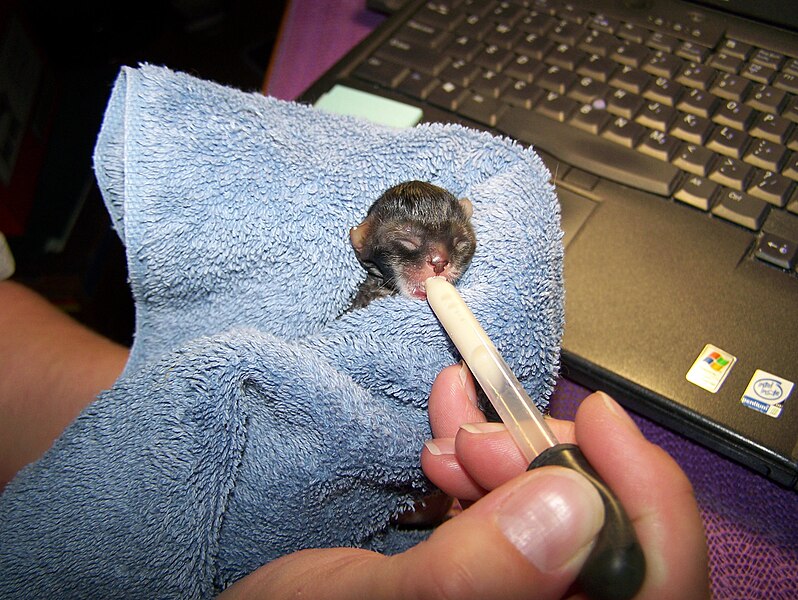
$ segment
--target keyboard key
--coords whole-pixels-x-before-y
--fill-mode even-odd
[[[525,81],[531,83],[535,78],[539,74],[543,71],[545,67],[544,63],[525,55],[519,55],[504,68],[504,73],[512,78]]]
[[[643,95],[647,98],[670,106],[674,106],[681,95],[683,91],[682,86],[670,79],[663,77],[658,77],[648,86]]]
[[[596,55],[592,55],[577,68],[577,72],[581,75],[587,76],[602,82],[607,82],[612,76],[616,69],[616,63],[606,58]]]
[[[449,61],[448,57],[432,52],[422,46],[413,44],[397,38],[392,38],[377,50],[376,55],[381,58],[401,64],[405,64],[415,69],[431,75],[436,75],[447,65]]]
[[[687,113],[678,113],[679,117],[673,124],[670,131],[671,135],[691,143],[699,145],[703,145],[713,127],[712,122],[708,119]]]
[[[408,72],[407,68],[398,64],[372,56],[356,68],[354,72],[355,76],[388,88],[395,88]]]
[[[754,255],[759,259],[783,269],[792,269],[796,262],[796,255],[798,255],[798,243],[794,240],[790,240],[768,233],[763,233],[759,241]]]
[[[764,84],[769,84],[774,77],[776,72],[774,69],[760,65],[756,63],[746,63],[740,71],[740,75],[748,79]]]
[[[613,35],[606,33],[596,31],[592,31],[579,42],[578,48],[592,55],[593,54],[603,57],[608,57],[620,43],[619,39]]]
[[[707,65],[718,70],[733,74],[737,74],[743,64],[742,59],[722,53],[717,54],[713,54],[707,62]]]
[[[481,72],[479,68],[471,62],[460,59],[456,59],[441,71],[440,78],[446,81],[450,81],[462,86],[467,87]]]
[[[704,63],[710,51],[704,46],[689,41],[685,41],[677,48],[676,52],[677,56],[684,58],[689,61],[697,63]]]
[[[720,46],[720,50],[725,53],[743,60],[747,59],[753,48],[748,44],[731,38],[727,38],[722,41]]]
[[[595,80],[589,77],[581,77],[568,91],[568,96],[582,103],[589,103],[596,99],[604,99],[610,95],[611,89],[608,85]]]
[[[416,71],[411,71],[397,86],[398,90],[416,99],[426,99],[431,91],[440,84],[439,80],[427,74]]]
[[[610,121],[601,134],[604,138],[631,149],[636,146],[638,142],[646,133],[646,129],[642,126],[635,122],[622,117],[618,117]]]
[[[634,42],[641,45],[648,35],[648,30],[631,23],[625,22],[616,30],[615,34],[620,38]]]
[[[467,90],[451,82],[444,82],[431,90],[426,98],[430,103],[450,111],[456,111],[462,102],[468,95]]]
[[[635,118],[636,121],[645,127],[663,132],[667,131],[671,123],[677,117],[677,111],[658,102],[648,102],[642,108]]]
[[[783,146],[764,139],[754,139],[742,159],[748,163],[763,169],[777,172],[781,170],[781,167],[786,157],[787,151]]]
[[[639,69],[644,62],[648,58],[649,50],[641,44],[627,41],[625,41],[614,48],[609,57],[613,60],[622,64]]]
[[[524,31],[535,34],[539,36],[543,36],[559,22],[552,17],[548,15],[533,12],[522,19],[519,23],[520,28]]]
[[[473,38],[477,40],[482,40],[487,33],[493,28],[494,24],[490,19],[478,14],[470,14],[454,29],[457,34]]]
[[[603,14],[594,14],[587,23],[590,30],[608,33],[614,33],[620,25],[619,21]]]
[[[470,87],[472,90],[490,97],[498,98],[505,89],[512,85],[512,79],[506,75],[492,70],[480,71],[480,74],[471,82]]]
[[[497,71],[501,71],[514,57],[514,52],[507,50],[495,45],[487,45],[473,58],[474,63],[488,70]]]
[[[622,89],[616,89],[607,101],[607,110],[618,116],[628,119],[633,119],[644,103],[644,100],[639,96],[628,92]]]
[[[463,99],[459,104],[458,111],[462,115],[479,123],[490,126],[495,126],[498,117],[504,108],[504,104],[494,98],[478,94],[472,94]]]
[[[779,69],[785,57],[781,54],[776,52],[764,49],[757,49],[752,55],[750,60],[761,65],[775,70]]]
[[[752,180],[751,187],[747,190],[749,194],[764,200],[770,204],[779,207],[784,207],[789,199],[792,190],[794,186],[791,180],[777,173],[770,171],[756,170]]]
[[[515,81],[511,86],[504,91],[501,97],[501,101],[511,105],[531,109],[533,105],[537,102],[544,93],[541,89],[524,81]]]
[[[492,30],[487,33],[484,39],[485,43],[494,45],[507,50],[512,49],[523,34],[521,30],[516,29],[505,23],[498,23]]]
[[[750,166],[737,159],[729,157],[718,157],[718,159],[711,168],[709,175],[710,179],[735,190],[741,191],[746,188],[746,184],[753,171],[753,167]]]
[[[738,159],[742,157],[745,149],[749,141],[749,136],[744,132],[728,126],[717,127],[711,134],[706,144],[707,148],[720,154]]]
[[[670,196],[681,172],[674,166],[613,143],[599,136],[595,136],[575,128],[563,128],[537,113],[511,108],[500,117],[497,128],[504,133],[556,156],[558,149],[568,148],[559,158],[578,168],[629,186],[663,196]]]
[[[782,174],[794,180],[798,181],[798,152],[793,152],[789,158],[787,163],[782,171]]]
[[[717,202],[712,210],[712,214],[721,218],[755,231],[760,229],[767,215],[769,208],[766,202],[740,191],[722,189]]]
[[[687,62],[675,78],[677,82],[689,87],[707,91],[717,72],[710,67],[692,62]]]
[[[757,110],[767,113],[777,114],[786,97],[786,92],[767,85],[757,85],[751,89],[745,103]]]
[[[565,122],[568,118],[578,107],[578,103],[573,100],[555,92],[550,92],[539,100],[534,109],[540,113],[556,121]]]
[[[791,58],[786,61],[782,68],[782,72],[798,76],[798,58]]]
[[[788,102],[785,108],[782,113],[782,116],[794,122],[798,123],[798,96],[793,96]]]
[[[641,70],[627,66],[624,66],[621,70],[617,71],[612,77],[609,82],[612,86],[626,90],[634,94],[640,95],[649,84],[652,78],[650,75]]]
[[[543,60],[551,48],[555,46],[554,42],[544,37],[531,33],[526,36],[517,46],[515,49],[517,53],[526,55],[537,60]]]
[[[771,141],[778,144],[782,144],[785,142],[790,125],[789,121],[782,117],[770,114],[761,113],[757,117],[749,132],[753,136]]]
[[[643,64],[642,69],[647,72],[657,77],[661,77],[669,79],[673,79],[678,72],[684,67],[684,60],[672,55],[661,51],[658,51],[649,56],[648,60]]]
[[[738,129],[743,130],[747,129],[749,123],[754,115],[754,111],[751,107],[736,101],[727,101],[719,106],[712,118],[712,120],[721,125],[728,126]]]
[[[798,75],[794,75],[789,73],[778,73],[772,83],[774,87],[784,90],[792,94],[798,94]]]
[[[575,71],[578,65],[587,58],[588,54],[571,46],[564,44],[560,44],[553,49],[544,59],[547,63],[558,66],[563,69],[570,71]]]
[[[592,104],[584,104],[571,116],[570,124],[575,127],[595,135],[598,135],[606,124],[611,119],[611,115],[605,110],[596,107]]]
[[[701,176],[693,175],[685,179],[674,194],[674,198],[682,202],[704,211],[708,211],[712,206],[713,198],[719,188],[717,184]]]
[[[396,32],[396,37],[417,46],[421,46],[428,49],[434,49],[442,47],[448,43],[451,38],[451,34],[445,31],[425,23],[411,19]]]
[[[798,152],[798,128],[794,128],[791,132],[787,137],[787,139],[785,143],[788,149]]]
[[[718,96],[730,100],[741,101],[746,94],[751,83],[744,78],[730,73],[720,73],[711,86],[709,91]]]
[[[702,146],[693,144],[683,144],[681,148],[673,160],[673,164],[679,168],[691,173],[702,177],[706,177],[716,158],[716,155]]]
[[[681,111],[696,115],[701,117],[708,118],[714,113],[715,108],[719,101],[719,99],[711,93],[696,89],[692,89],[688,93],[683,95],[677,103],[676,108]]]
[[[428,2],[413,16],[416,20],[441,29],[452,30],[458,26],[465,18],[465,14],[457,11],[453,11],[446,3],[440,2]]]
[[[562,69],[556,65],[552,65],[547,69],[539,74],[535,81],[537,85],[549,91],[555,92],[561,95],[565,94],[568,89],[577,82],[577,75],[569,71]]]
[[[661,32],[652,32],[644,43],[649,47],[669,54],[673,54],[680,43],[677,38]]]
[[[557,43],[563,43],[572,46],[576,46],[583,35],[585,30],[583,26],[579,24],[563,20],[556,25],[549,33],[550,38]]]
[[[470,62],[476,54],[481,51],[482,45],[477,39],[469,36],[463,35],[459,36],[447,47],[445,52],[454,59],[462,59]]]
[[[680,146],[679,140],[660,131],[652,131],[643,137],[637,150],[645,154],[664,161],[670,161]]]

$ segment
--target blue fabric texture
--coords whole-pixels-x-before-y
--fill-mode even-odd
[[[153,65],[123,69],[115,83],[95,151],[95,173],[116,229],[125,244],[136,309],[136,333],[130,359],[122,376],[74,421],[41,460],[23,469],[0,498],[0,597],[89,597],[208,598],[265,562],[304,547],[354,546],[398,553],[428,534],[395,530],[390,518],[431,487],[418,465],[422,442],[431,435],[425,405],[436,374],[459,357],[426,302],[394,296],[343,314],[365,274],[350,246],[347,229],[361,221],[371,203],[391,185],[414,179],[432,182],[472,201],[479,249],[458,288],[533,398],[544,408],[557,376],[564,313],[559,206],[545,166],[534,152],[509,140],[457,126],[434,124],[396,130],[233,89]]]

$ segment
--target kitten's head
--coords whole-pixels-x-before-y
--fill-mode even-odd
[[[350,231],[350,237],[358,259],[371,274],[382,279],[385,286],[408,297],[426,298],[424,283],[429,276],[442,276],[454,284],[468,266],[476,248],[476,238],[470,220],[473,210],[472,203],[467,199],[458,199],[445,189],[421,181],[410,181],[390,188],[371,207],[365,220]]]

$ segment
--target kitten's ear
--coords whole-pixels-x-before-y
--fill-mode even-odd
[[[471,218],[473,214],[473,206],[470,200],[466,198],[459,199],[459,202],[465,213],[467,218]]]
[[[367,217],[361,224],[351,228],[349,233],[351,243],[359,260],[367,260],[369,252],[367,244],[372,224],[371,219]]]

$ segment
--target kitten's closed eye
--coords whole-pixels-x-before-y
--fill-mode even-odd
[[[396,239],[396,242],[405,249],[409,251],[417,251],[420,247],[422,243],[422,239],[418,236],[412,236],[408,235]]]

